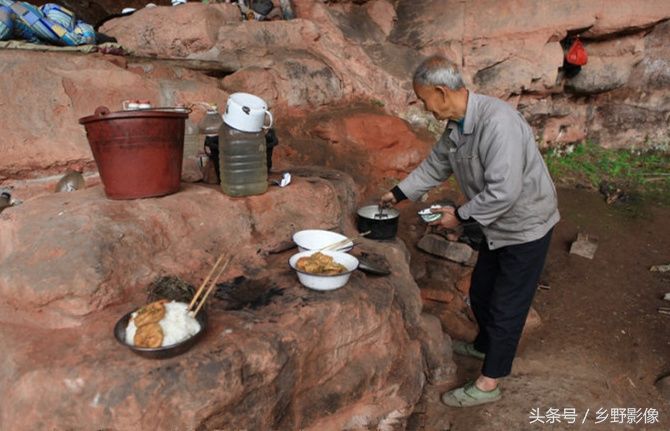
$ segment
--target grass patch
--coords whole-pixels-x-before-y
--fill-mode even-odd
[[[554,180],[567,185],[586,184],[597,189],[603,181],[617,184],[645,198],[649,198],[658,203],[670,205],[670,153],[653,150],[609,150],[588,141],[584,143],[557,149],[551,149],[544,153],[545,160]]]

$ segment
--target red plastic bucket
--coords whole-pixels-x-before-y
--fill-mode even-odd
[[[187,112],[152,110],[111,112],[105,107],[98,107],[93,115],[79,119],[79,123],[85,126],[87,136],[107,197],[114,199],[131,199],[160,196],[177,192],[180,186],[185,120],[188,116]]]

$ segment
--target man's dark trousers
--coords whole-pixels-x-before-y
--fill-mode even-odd
[[[482,241],[477,262],[473,272],[470,293],[471,306],[480,329],[473,345],[477,350],[486,354],[482,369],[482,375],[492,378],[500,378],[509,374],[524,325],[545,261],[553,228],[544,237],[531,242],[503,247],[495,250],[489,250],[486,240]]]

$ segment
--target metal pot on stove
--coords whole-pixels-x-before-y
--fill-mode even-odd
[[[365,238],[376,239],[391,239],[395,237],[397,233],[399,218],[399,211],[393,208],[381,208],[377,205],[369,205],[358,208],[357,215],[357,228],[359,232],[371,231]]]

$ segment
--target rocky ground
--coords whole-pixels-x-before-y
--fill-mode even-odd
[[[2,214],[3,231],[3,275],[0,280],[4,301],[2,335],[6,348],[2,376],[11,388],[1,410],[3,425],[37,424],[73,427],[82,419],[121,429],[126,427],[163,428],[174,423],[211,429],[231,424],[336,429],[383,423],[391,429],[405,423],[410,430],[539,429],[542,425],[530,423],[531,409],[571,408],[588,417],[582,429],[666,429],[670,403],[653,387],[657,378],[667,373],[670,345],[664,337],[667,316],[655,313],[669,287],[667,274],[649,272],[650,266],[670,262],[666,207],[631,208],[628,204],[606,205],[602,196],[586,190],[560,189],[561,222],[557,226],[542,283],[551,288],[539,290],[533,305],[538,313],[524,337],[512,376],[504,381],[505,398],[497,404],[464,410],[446,408],[438,402],[440,393],[477,375],[479,362],[455,356],[458,374],[451,363],[448,339],[434,338],[444,330],[455,338],[469,339],[477,331],[463,304],[464,282],[470,267],[425,254],[415,246],[426,230],[414,212],[428,203],[402,204],[400,236],[406,244],[366,241],[361,247],[385,255],[395,269],[393,280],[355,274],[350,288],[329,299],[298,287],[285,266],[290,231],[271,229],[275,217],[259,218],[253,210],[241,219],[236,230],[261,245],[261,254],[242,247],[235,274],[252,274],[254,281],[239,288],[252,291],[278,287],[283,292],[258,309],[241,308],[227,295],[212,300],[210,334],[187,356],[156,364],[135,357],[119,348],[109,331],[117,317],[133,303],[142,301],[145,283],[160,274],[177,274],[195,283],[203,261],[196,254],[209,255],[219,242],[198,236],[189,226],[202,218],[194,213],[214,206],[223,211],[245,214],[211,187],[192,184],[170,198],[128,204],[102,200],[100,185],[73,194],[43,195]],[[328,189],[344,197],[354,182],[337,173],[315,175],[315,170],[296,171],[296,183],[285,190],[275,189],[249,207],[279,206],[290,212],[304,205],[285,194],[291,190],[311,202],[314,196],[329,202]],[[595,424],[597,410],[605,408],[658,409],[659,425]],[[569,254],[569,246],[579,232],[598,236],[599,246],[593,261]],[[351,229],[351,219],[333,216],[351,211],[354,200],[343,199],[320,217],[323,227]],[[110,237],[105,230],[111,228],[123,234],[118,245],[109,248],[111,267],[103,261],[94,274],[86,270]],[[253,401],[264,412],[252,419],[236,410]],[[174,400],[202,408],[175,417]],[[33,251],[42,250],[29,271],[15,272]],[[201,384],[204,379],[229,382],[225,396],[215,387]],[[171,209],[186,201],[193,214],[184,219]],[[428,198],[460,197],[447,187]],[[356,324],[342,326],[341,315],[354,315]],[[228,233],[233,214],[224,217],[228,226],[209,226]],[[317,364],[332,353],[334,362],[324,368]],[[51,233],[37,243],[33,229]],[[384,391],[400,383],[397,399]],[[323,394],[322,405],[316,411],[309,406]],[[574,424],[551,424],[554,429],[573,429]],[[74,223],[80,227],[74,237],[66,226]],[[188,244],[188,256],[172,243]],[[118,284],[137,286],[126,290],[109,289]],[[94,295],[84,295],[88,286],[99,286]],[[252,220],[256,230],[246,232],[246,220]],[[214,366],[222,357],[231,358],[223,367]],[[167,247],[155,254],[154,240]],[[238,368],[245,378],[230,380]],[[194,388],[191,396],[181,391],[180,386]],[[200,396],[219,400],[214,404],[204,403]],[[295,215],[290,223],[308,222]],[[101,214],[117,224],[102,223]],[[410,369],[419,361],[427,368]],[[414,375],[417,381],[396,380]],[[277,400],[266,407],[260,400]],[[396,356],[400,350],[415,357]],[[130,246],[137,241],[146,243],[144,247]],[[357,369],[351,376],[341,370]],[[260,262],[265,270],[252,270]],[[407,267],[407,250],[413,256]],[[330,393],[342,396],[335,402]]]
[[[556,228],[542,282],[551,288],[538,290],[533,305],[542,317],[542,325],[525,337],[511,376],[503,381],[504,398],[500,402],[486,406],[464,409],[447,408],[439,403],[439,396],[447,386],[428,387],[408,430],[474,430],[599,429],[666,430],[670,425],[670,400],[661,396],[655,385],[656,379],[669,373],[670,343],[667,336],[668,316],[655,312],[665,302],[661,299],[670,289],[670,276],[649,271],[650,266],[670,262],[670,233],[666,221],[670,211],[667,207],[646,206],[643,216],[632,216],[625,208],[606,205],[601,196],[584,190],[560,189],[559,197],[562,220]],[[610,413],[613,408],[657,409],[659,420],[657,424],[612,423]],[[577,423],[531,424],[531,411],[536,408],[544,415],[549,408],[564,409],[574,408],[579,416]],[[568,254],[569,246],[579,231],[599,236],[599,247],[593,260]],[[480,364],[476,359],[456,357],[459,384],[477,376]],[[609,415],[596,424],[598,409],[605,409]],[[579,424],[587,415],[584,425]]]

